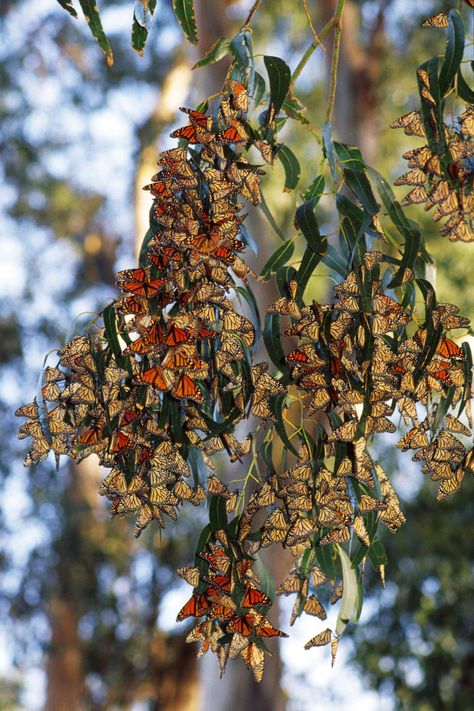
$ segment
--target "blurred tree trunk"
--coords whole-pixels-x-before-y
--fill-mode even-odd
[[[98,498],[97,491],[99,472],[96,460],[91,458],[78,465],[69,463],[69,480],[64,492],[64,527],[54,546],[54,551],[57,557],[54,580],[51,588],[48,608],[51,631],[51,639],[47,663],[47,692],[45,711],[81,711],[86,708],[85,703],[84,652],[78,629],[84,580],[82,568],[91,565],[81,554],[84,536],[95,527],[97,519]]]
[[[360,38],[360,6],[351,0],[347,0],[344,6],[342,40],[338,72],[336,99],[333,121],[336,136],[340,140],[359,147],[367,163],[374,164],[378,147],[379,122],[378,115],[379,103],[378,92],[386,43],[384,31],[384,13],[391,0],[381,0],[369,39],[365,45]],[[319,5],[322,13],[321,26],[331,18],[338,0],[323,0]],[[331,58],[332,43],[330,39],[324,43],[327,49],[328,77]]]
[[[201,710],[209,708],[209,700],[212,699],[212,711],[240,711],[250,708],[260,711],[285,711],[285,699],[281,685],[282,666],[277,641],[270,645],[272,656],[266,656],[264,677],[261,683],[257,683],[240,658],[229,662],[224,676],[221,680],[217,661],[214,655],[207,654],[200,662],[202,688],[201,693]],[[230,38],[238,30],[230,23],[227,7],[233,4],[233,0],[201,0],[197,7],[200,36],[199,54],[201,55],[218,39],[223,36]],[[225,59],[198,72],[194,84],[199,100],[220,90],[225,79],[229,65],[229,60]],[[260,252],[258,260],[260,267],[275,249],[259,211],[250,208],[247,224],[251,232],[259,236],[258,242]],[[279,547],[273,546],[264,552],[263,559],[275,580],[280,581],[286,576],[288,568],[287,558]],[[266,286],[254,283],[252,287],[258,303],[270,303],[277,297],[276,293]],[[274,624],[278,624],[279,609],[278,598],[272,607],[270,618]],[[252,262],[251,252],[247,249],[246,260],[258,274],[259,269],[257,264]]]

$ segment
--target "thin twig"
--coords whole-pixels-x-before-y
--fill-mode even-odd
[[[313,41],[306,50],[292,75],[292,82],[294,83],[298,78],[305,66],[315,50],[320,46],[323,39],[329,34],[332,29],[334,25],[334,18],[331,18],[322,29],[319,34],[319,43]]]
[[[314,28],[307,3],[307,0],[303,0],[303,4],[308,24],[311,32],[314,38],[315,47],[320,46],[325,51],[326,51],[325,47],[322,45],[320,37],[317,34]]]
[[[243,25],[243,27],[245,27],[249,25],[260,3],[260,0],[256,0],[249,13]]]
[[[342,17],[345,1],[346,0],[338,0],[333,20],[335,29],[333,50],[332,54],[330,80],[330,84],[327,114],[327,123],[331,123],[334,108],[337,82],[337,75],[339,60],[341,40],[342,30]]]

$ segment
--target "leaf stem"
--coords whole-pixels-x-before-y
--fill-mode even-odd
[[[337,82],[337,73],[339,61],[342,30],[342,18],[345,2],[345,0],[338,0],[333,20],[335,30],[334,41],[331,64],[329,96],[327,112],[327,123],[331,123],[334,108]]]
[[[320,37],[317,34],[314,28],[308,6],[307,0],[303,0],[303,4],[309,28],[314,38],[314,42],[315,46],[321,45],[322,49],[326,51],[324,47],[322,46]]]
[[[292,75],[292,83],[296,82],[296,81],[307,63],[315,50],[316,50],[318,46],[322,46],[321,44],[323,39],[328,35],[334,26],[335,17],[332,17],[326,24],[320,32],[318,36],[319,38],[319,42],[313,41],[306,50]]]

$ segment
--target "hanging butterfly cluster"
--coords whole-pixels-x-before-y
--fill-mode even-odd
[[[283,335],[296,339],[296,346],[282,359],[268,351],[281,373],[277,381],[268,371],[268,364],[252,362],[255,326],[235,309],[232,299],[254,274],[243,260],[242,199],[259,204],[261,169],[247,161],[246,151],[253,144],[270,165],[276,152],[277,116],[290,86],[290,69],[279,58],[265,58],[270,80],[270,106],[257,130],[247,121],[248,93],[244,83],[228,79],[223,90],[202,112],[184,108],[190,123],[171,134],[188,145],[161,153],[158,172],[147,187],[154,199],[149,230],[137,268],[119,272],[117,282],[122,294],[103,311],[104,332],[77,337],[61,349],[58,366],[45,368],[36,400],[16,412],[27,420],[20,428],[20,436],[34,438],[25,464],[41,462],[50,450],[79,460],[94,452],[110,471],[100,490],[111,502],[112,515],[135,514],[137,535],[153,520],[175,519],[184,500],[196,506],[209,496],[209,521],[199,539],[193,564],[177,571],[194,588],[191,597],[178,614],[178,620],[193,618],[198,622],[187,638],[216,653],[223,672],[228,659],[241,656],[258,681],[262,678],[267,638],[287,636],[269,621],[273,587],[254,563],[261,548],[279,543],[296,558],[289,576],[275,589],[278,595],[296,595],[290,623],[304,613],[326,620],[325,603],[342,601],[336,630],[326,629],[308,640],[306,648],[331,644],[333,660],[347,621],[358,619],[360,569],[367,557],[383,576],[384,560],[377,534],[379,521],[394,533],[405,521],[399,500],[384,470],[367,449],[374,434],[395,432],[397,415],[409,430],[398,442],[439,485],[438,500],[458,490],[466,470],[474,470],[473,457],[459,438],[470,431],[459,418],[464,410],[470,428],[471,366],[469,348],[459,348],[447,332],[469,325],[453,304],[437,304],[430,284],[415,276],[422,239],[379,180],[388,214],[406,241],[401,260],[367,249],[366,239],[383,237],[379,211],[360,152],[325,136],[325,152],[335,185],[339,174],[357,198],[357,205],[337,190],[336,206],[340,216],[342,258],[330,253],[326,238],[320,235],[314,208],[324,189],[323,175],[314,181],[309,199],[297,210],[297,224],[309,244],[298,270],[283,266],[279,247],[277,280],[288,292],[271,305],[267,318],[291,320]],[[473,201],[470,165],[474,135],[472,106],[449,128],[443,123],[442,98],[453,78],[437,71],[436,62],[418,71],[423,110],[405,115],[395,123],[411,135],[426,136],[429,144],[406,154],[411,171],[397,182],[416,186],[406,201],[436,206],[435,219],[448,219],[443,229],[452,239],[471,240]],[[255,489],[232,490],[212,473],[203,482],[199,462],[212,467],[211,454],[226,449],[231,461],[239,461],[253,447],[255,461],[263,461]],[[302,297],[309,273],[326,254],[341,277],[331,304],[303,303]],[[260,441],[236,440],[234,428],[247,414],[275,423]],[[290,440],[283,423],[293,402],[300,402],[301,417]],[[416,286],[425,294],[425,319],[421,322],[413,304]],[[272,447],[278,437],[285,446],[278,467],[273,464]],[[352,538],[360,543],[351,559],[342,546]],[[400,264],[396,274],[382,267],[383,262]],[[283,354],[277,327],[278,354]]]
[[[240,82],[229,81],[210,115],[183,108],[191,122],[171,135],[202,147],[189,158],[185,147],[162,152],[159,171],[148,187],[155,199],[152,214],[153,231],[144,251],[142,266],[118,273],[117,283],[123,294],[104,311],[105,335],[77,337],[61,349],[58,367],[45,369],[40,399],[18,409],[17,414],[29,419],[20,429],[20,436],[33,436],[33,445],[25,461],[27,465],[43,460],[51,448],[57,455],[67,454],[79,460],[94,452],[110,471],[100,489],[112,502],[112,514],[136,513],[136,535],[154,518],[163,527],[163,515],[176,519],[176,508],[185,500],[197,505],[207,497],[201,483],[187,484],[190,472],[187,460],[193,447],[208,464],[208,455],[225,448],[234,461],[250,450],[251,437],[239,444],[232,433],[236,423],[251,409],[253,389],[256,393],[254,415],[263,410],[268,383],[278,384],[261,369],[253,372],[250,351],[256,337],[251,321],[236,312],[229,296],[235,285],[231,272],[245,282],[251,271],[239,255],[246,245],[237,238],[243,218],[239,196],[258,204],[260,171],[248,163],[238,150],[248,139],[240,117],[247,111],[247,92]]]
[[[261,680],[264,668],[265,639],[288,636],[274,627],[265,615],[271,605],[271,600],[260,588],[260,580],[252,569],[255,560],[245,549],[245,539],[250,531],[247,518],[243,517],[233,540],[223,529],[217,529],[209,540],[205,549],[198,554],[198,567],[185,567],[178,569],[178,575],[194,587],[193,594],[177,615],[178,622],[189,617],[205,617],[188,633],[187,642],[201,642],[200,656],[210,649],[217,655],[221,669],[225,670],[228,658],[233,659],[240,654],[248,668],[252,670],[257,681]]]
[[[439,232],[453,241],[474,242],[474,108],[471,103],[457,116],[451,114],[448,122],[444,117],[445,99],[456,87],[456,81],[461,87],[465,84],[459,68],[457,76],[447,68],[448,55],[445,62],[439,71],[437,58],[421,65],[417,71],[421,108],[407,113],[392,123],[392,128],[403,128],[406,135],[424,138],[428,143],[408,151],[403,156],[408,162],[409,170],[395,181],[396,185],[414,186],[403,201],[403,205],[424,204],[427,211],[433,209],[433,221],[446,220]],[[457,13],[452,12],[449,17],[443,13],[427,20],[425,27],[448,27],[450,19],[455,23],[463,22]]]

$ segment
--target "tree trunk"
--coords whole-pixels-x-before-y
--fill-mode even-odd
[[[86,561],[81,560],[80,549],[74,551],[74,542],[81,540],[85,530],[92,529],[96,521],[95,512],[98,506],[97,486],[99,479],[97,460],[90,458],[79,465],[69,464],[69,485],[65,487],[64,500],[64,514],[65,524],[61,535],[53,547],[58,559],[55,579],[51,588],[48,610],[51,629],[51,638],[47,661],[47,693],[45,711],[81,711],[85,708],[84,650],[78,631],[81,601],[81,577],[75,573],[80,565],[87,565]]]
[[[347,0],[344,6],[342,40],[337,79],[336,100],[333,121],[335,132],[339,140],[359,147],[367,164],[374,164],[378,147],[379,124],[378,119],[378,100],[377,89],[379,85],[385,45],[384,28],[384,12],[390,2],[382,3],[373,27],[370,39],[366,46],[362,44],[359,33],[360,25],[360,9],[356,3]],[[321,5],[323,16],[322,25],[333,15],[336,5],[336,0],[324,0]],[[331,39],[325,44],[327,48],[328,76],[332,50]]]

